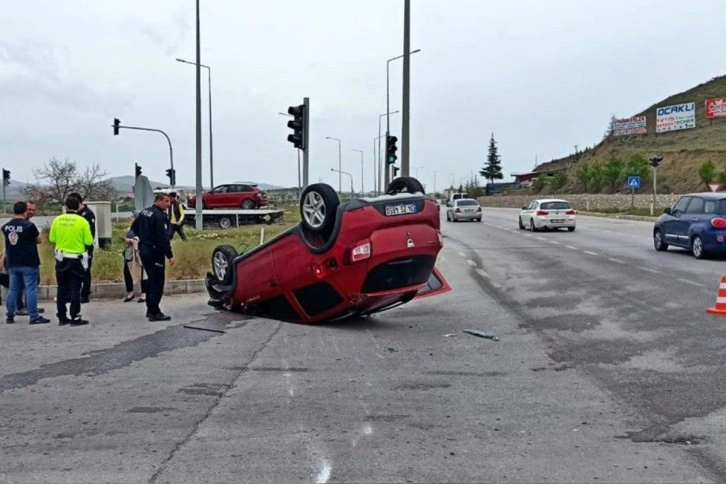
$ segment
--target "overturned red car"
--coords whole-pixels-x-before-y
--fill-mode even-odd
[[[385,195],[372,198],[358,198],[342,204],[333,188],[323,183],[310,185],[303,191],[300,203],[301,223],[247,252],[240,254],[230,245],[217,246],[212,253],[212,271],[207,274],[206,285],[212,306],[291,322],[314,323],[359,315],[370,315],[408,302],[415,298],[439,294],[450,290],[448,283],[434,266],[442,244],[439,213],[436,202],[426,196],[423,187],[415,178],[401,177],[392,181]]]

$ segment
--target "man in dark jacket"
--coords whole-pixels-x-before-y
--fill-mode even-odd
[[[143,267],[148,276],[148,290],[146,298],[147,311],[146,316],[149,321],[169,321],[171,317],[163,313],[160,308],[160,302],[163,294],[165,279],[165,258],[169,260],[170,265],[174,264],[173,254],[169,238],[168,219],[166,214],[171,202],[169,195],[164,193],[156,193],[153,206],[141,211],[132,224],[131,229],[139,239],[139,253]]]
[[[93,244],[87,247],[88,257],[88,267],[82,282],[81,289],[81,303],[90,303],[91,281],[91,272],[93,257],[94,246]],[[77,213],[89,222],[92,237],[95,241],[96,231],[96,217],[93,211],[83,203],[84,199],[79,193],[75,192],[68,195],[78,199],[80,204]]]

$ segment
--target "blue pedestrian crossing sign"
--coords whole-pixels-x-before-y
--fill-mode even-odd
[[[640,188],[640,176],[628,176],[627,183],[627,187],[630,189],[636,189]]]

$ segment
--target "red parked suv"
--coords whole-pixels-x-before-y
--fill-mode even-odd
[[[267,195],[253,184],[234,183],[236,184],[227,184],[218,186],[208,192],[204,191],[202,195],[202,209],[227,208],[234,208],[251,209],[263,207],[267,204]],[[196,197],[189,197],[187,205],[191,208],[196,208]]]
[[[356,315],[368,315],[398,306],[419,297],[430,296],[448,291],[450,287],[434,266],[443,244],[437,203],[424,195],[420,182],[413,178],[402,177],[391,182],[385,195],[373,198],[360,198],[341,204],[334,189],[323,183],[310,185],[303,191],[300,204],[301,223],[241,255],[230,245],[217,246],[212,253],[212,271],[207,274],[206,284],[210,297],[209,304],[215,307],[241,311],[273,319],[306,323],[328,321]]]

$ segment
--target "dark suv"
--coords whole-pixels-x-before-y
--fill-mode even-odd
[[[232,208],[253,209],[262,207],[267,204],[267,194],[256,187],[258,185],[252,184],[234,183],[236,184],[227,184],[218,186],[208,192],[203,192],[202,197],[202,208]],[[196,197],[189,197],[188,201],[188,205],[191,209],[196,207]]]
[[[703,258],[709,254],[722,253],[726,252],[726,194],[706,192],[683,195],[672,207],[666,208],[661,216],[656,220],[653,232],[654,246],[657,251],[665,251],[671,245],[690,249],[696,258]]]

